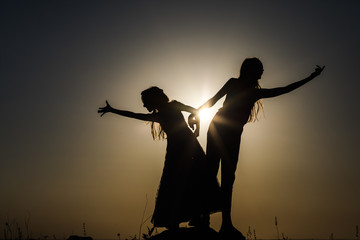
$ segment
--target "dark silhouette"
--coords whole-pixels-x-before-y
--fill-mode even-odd
[[[115,109],[111,107],[107,101],[105,107],[99,108],[98,112],[102,117],[105,113],[109,112],[128,117],[151,122],[151,132],[154,139],[167,139],[167,145],[165,161],[162,175],[157,195],[154,213],[151,220],[155,227],[165,227],[169,229],[178,229],[179,223],[190,221],[192,226],[209,226],[209,213],[213,212],[220,211],[220,203],[216,204],[216,195],[219,195],[220,189],[216,177],[211,180],[207,179],[203,173],[205,168],[205,154],[195,135],[188,126],[182,114],[182,111],[196,113],[196,109],[176,101],[170,101],[163,91],[157,87],[151,87],[141,93],[142,99],[144,106],[151,113],[147,114],[137,113]]]
[[[83,236],[85,237],[81,236],[74,235],[70,236],[67,240],[93,240],[93,238],[88,236]]]
[[[214,230],[210,228],[180,228],[175,231],[171,231],[167,230],[149,238],[147,239],[152,240],[229,240],[227,239],[221,239],[219,234]]]
[[[238,239],[244,239],[244,236],[233,226],[231,218],[231,211],[232,191],[238,159],[241,136],[243,130],[243,126],[248,122],[256,121],[259,111],[263,109],[260,99],[275,97],[292,91],[308,82],[316,77],[323,71],[324,67],[317,66],[315,70],[309,77],[284,87],[269,89],[261,89],[259,82],[263,73],[263,66],[261,62],[258,58],[247,58],[242,64],[239,78],[231,78],[225,84],[217,93],[200,107],[198,111],[204,108],[212,107],[219,99],[226,95],[225,101],[212,120],[207,133],[207,140],[206,155],[209,172],[212,176],[216,176],[218,172],[220,160],[221,160],[221,181],[222,215],[222,225],[219,233],[225,238],[235,237]],[[194,114],[189,115],[189,124],[194,118]]]

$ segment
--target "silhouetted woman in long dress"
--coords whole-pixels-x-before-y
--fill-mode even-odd
[[[207,143],[206,152],[207,162],[211,175],[216,176],[218,172],[220,160],[221,160],[221,184],[222,206],[222,225],[219,233],[225,237],[235,237],[238,239],[244,238],[242,234],[233,226],[231,218],[231,209],[232,191],[239,152],[241,136],[243,130],[243,126],[248,122],[257,120],[257,113],[263,108],[259,99],[275,97],[290,92],[308,82],[320,74],[324,68],[317,66],[316,70],[307,78],[284,87],[269,89],[261,89],[258,81],[264,72],[262,62],[257,58],[247,58],[242,64],[239,78],[231,78],[225,84],[216,94],[199,108],[199,110],[213,106],[221,97],[226,96],[223,106],[218,111],[212,120],[207,133]],[[194,116],[195,115],[189,115],[189,123]]]
[[[220,210],[220,206],[205,204],[207,201],[207,189],[214,192],[219,192],[219,187],[215,177],[213,181],[206,181],[204,174],[205,154],[195,135],[189,128],[182,115],[181,111],[186,111],[191,113],[195,113],[196,109],[176,101],[169,102],[168,98],[159,87],[151,87],[141,93],[142,99],[144,106],[151,114],[146,114],[136,113],[114,109],[106,102],[106,107],[100,108],[98,112],[103,114],[110,112],[124,116],[141,120],[153,122],[151,127],[153,138],[164,139],[166,136],[167,144],[165,162],[156,200],[155,209],[152,218],[152,222],[155,227],[177,228],[179,223],[189,221],[198,219],[203,215]]]

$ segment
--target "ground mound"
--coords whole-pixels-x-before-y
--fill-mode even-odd
[[[218,233],[214,230],[210,228],[198,228],[192,227],[190,228],[180,228],[176,230],[167,230],[151,237],[149,240],[221,240]]]

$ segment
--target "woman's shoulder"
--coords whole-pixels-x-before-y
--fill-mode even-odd
[[[176,106],[180,104],[181,103],[176,100],[172,100],[168,102],[168,105],[171,106]]]
[[[181,103],[175,100],[172,100],[167,103],[167,108],[168,110],[173,109],[171,110],[176,110],[180,108]]]
[[[235,85],[238,85],[240,82],[238,78],[231,78],[225,83],[224,87],[230,87],[230,88]]]
[[[239,81],[239,79],[237,78],[230,78],[227,82],[227,84],[232,84],[240,82]]]

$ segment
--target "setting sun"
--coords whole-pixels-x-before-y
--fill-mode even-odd
[[[210,121],[214,114],[214,113],[213,109],[204,109],[202,110],[201,110],[199,114],[200,116],[201,121]]]

